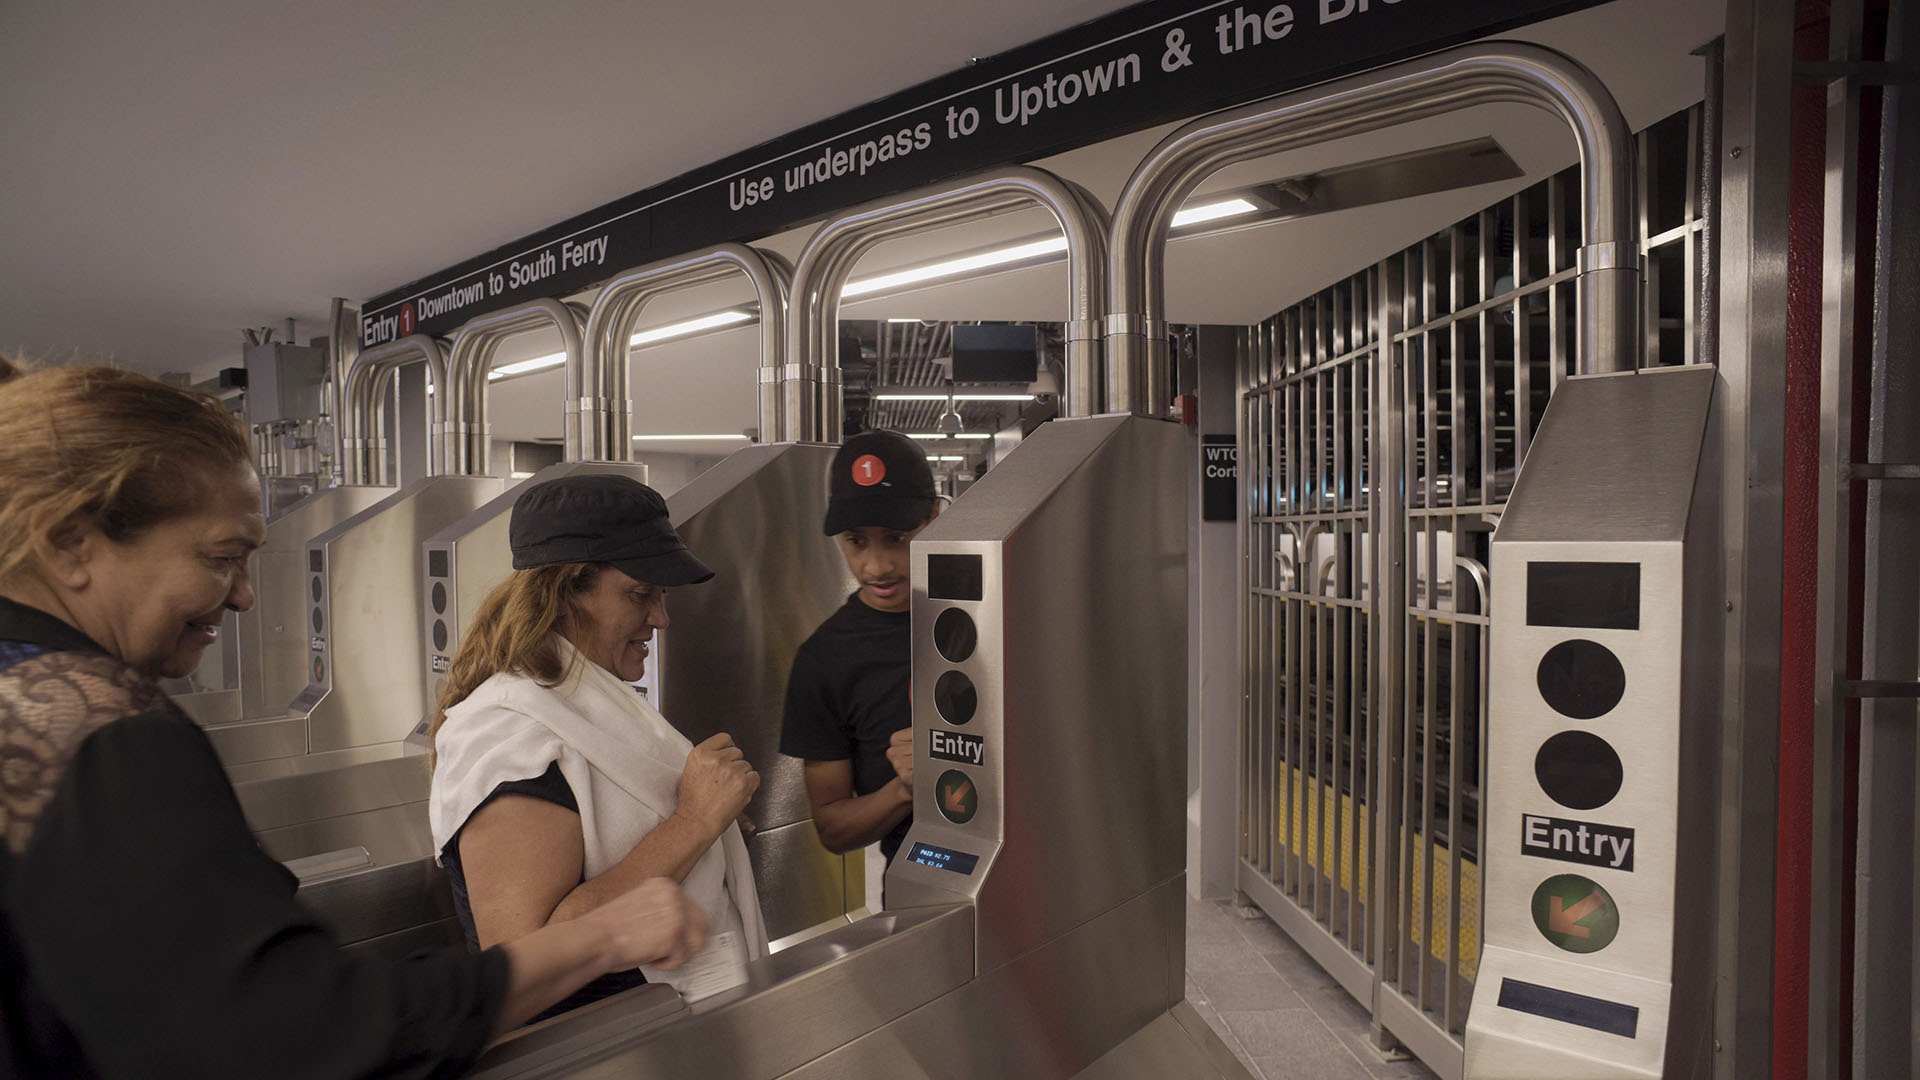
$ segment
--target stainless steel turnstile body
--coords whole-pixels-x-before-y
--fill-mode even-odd
[[[305,548],[307,628],[310,632],[307,685],[288,709],[306,722],[306,751],[316,753],[404,740],[431,706],[413,598],[422,595],[424,572],[423,541],[501,491],[502,481],[494,477],[436,476],[410,484],[308,541]]]
[[[293,745],[273,740],[270,730],[243,722],[283,717],[287,705],[308,683],[308,588],[304,549],[309,539],[370,506],[392,490],[380,487],[342,486],[316,492],[290,506],[269,521],[265,541],[254,554],[250,570],[256,605],[248,611],[231,613],[222,633],[233,637],[237,664],[228,689],[175,696],[175,700],[207,729],[223,759],[231,763],[303,751],[305,738]]]
[[[787,676],[799,644],[843,602],[854,586],[831,540],[820,533],[832,446],[790,443],[747,447],[733,454],[667,498],[670,517],[691,550],[717,572],[713,581],[673,590],[668,609],[671,626],[657,637],[650,669],[662,712],[695,743],[723,730],[733,736],[763,778],[748,812],[761,830],[749,846],[769,934],[776,941],[846,917],[864,906],[863,859],[834,855],[821,847],[812,823],[799,760],[782,757],[778,749]],[[427,541],[421,629],[427,677],[436,688],[466,626],[486,594],[510,574],[509,511],[517,493],[509,491]],[[605,462],[571,462],[547,467],[525,482],[532,485],[575,473],[623,473],[645,481],[644,465]]]
[[[483,1057],[476,1076],[914,1078],[1248,1076],[1184,1000],[1184,859],[1186,530],[1182,514],[1167,512],[1171,494],[1184,490],[1185,433],[1174,424],[1113,414],[1046,424],[919,535],[913,546],[915,824],[888,874],[889,911],[823,933],[752,965],[750,984],[687,1008],[668,987],[642,987],[517,1034]]]
[[[1485,874],[1485,941],[1467,1025],[1465,1075],[1476,1080],[1562,1076],[1620,1078],[1703,1075],[1711,1060],[1709,932],[1718,708],[1717,476],[1706,437],[1716,371],[1695,366],[1571,378],[1556,391],[1494,538]]]

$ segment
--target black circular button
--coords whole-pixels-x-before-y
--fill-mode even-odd
[[[967,613],[957,608],[949,608],[941,613],[936,620],[933,632],[934,642],[940,654],[950,662],[959,663],[971,656],[977,645],[976,625]]]
[[[436,620],[431,629],[432,638],[436,651],[444,652],[448,639],[448,629],[444,621]]]
[[[314,575],[310,582],[310,590],[312,599],[316,604],[322,599],[323,591],[320,577]]]
[[[977,707],[977,692],[970,679],[961,671],[951,670],[943,674],[936,683],[934,691],[935,706],[941,717],[951,724],[963,725],[970,721]]]
[[[1559,713],[1575,719],[1595,719],[1611,711],[1623,697],[1626,676],[1618,657],[1605,646],[1591,640],[1573,639],[1556,644],[1544,654],[1537,669],[1537,686],[1544,700]]]
[[[324,630],[324,619],[321,607],[315,606],[311,612],[311,621],[314,632],[319,633]]]
[[[1586,731],[1562,731],[1547,739],[1536,754],[1535,765],[1536,778],[1543,791],[1558,804],[1579,810],[1593,810],[1610,802],[1618,792],[1623,780],[1623,766],[1617,753],[1605,739]]]
[[[436,582],[431,590],[431,604],[435,614],[444,614],[446,609],[447,595],[444,584]]]
[[[314,656],[312,666],[312,680],[317,683],[324,680],[325,672],[325,667],[323,659],[319,656]]]

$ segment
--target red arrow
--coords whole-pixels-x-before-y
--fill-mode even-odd
[[[952,813],[965,813],[962,801],[972,789],[971,780],[967,779],[960,784],[943,792],[943,799],[946,809]]]
[[[1557,895],[1551,896],[1549,906],[1549,929],[1553,932],[1585,939],[1591,937],[1591,930],[1578,922],[1596,911],[1606,902],[1601,893],[1597,890],[1563,911],[1563,899]]]

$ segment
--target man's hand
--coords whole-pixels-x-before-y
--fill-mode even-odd
[[[911,791],[913,780],[914,757],[913,748],[913,729],[909,727],[895,732],[891,738],[886,754],[898,777],[907,790]]]

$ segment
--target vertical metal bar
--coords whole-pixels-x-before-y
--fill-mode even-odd
[[[1402,739],[1404,727],[1405,579],[1406,526],[1404,489],[1406,437],[1403,343],[1398,339],[1405,322],[1405,269],[1409,256],[1396,253],[1378,268],[1376,347],[1371,356],[1373,409],[1369,421],[1372,465],[1369,486],[1373,544],[1369,663],[1371,751],[1368,763],[1372,830],[1369,902],[1377,1001],[1381,979],[1400,984],[1399,888],[1403,877],[1398,840],[1405,758]],[[1384,1043],[1384,1031],[1376,1018],[1371,1030],[1376,1046]]]
[[[1700,325],[1700,291],[1696,285],[1700,271],[1701,207],[1698,175],[1702,167],[1700,149],[1703,132],[1703,107],[1697,106],[1687,112],[1687,132],[1685,222],[1688,230],[1682,241],[1685,281],[1683,319],[1687,332],[1683,334],[1683,363],[1691,365],[1701,363],[1698,336],[1694,329]]]
[[[1838,1077],[1851,1064],[1843,1031],[1850,992],[1844,914],[1850,898],[1847,808],[1845,802],[1850,766],[1847,742],[1848,705],[1840,687],[1849,676],[1850,632],[1859,618],[1849,603],[1853,542],[1850,486],[1847,476],[1852,441],[1855,351],[1855,263],[1857,248],[1861,89],[1858,81],[1844,76],[1827,84],[1821,339],[1822,376],[1818,488],[1818,591],[1824,611],[1817,621],[1813,694],[1814,769],[1807,1061],[1811,1074]],[[1863,58],[1861,0],[1837,0],[1829,6],[1829,61],[1854,64]]]
[[[1557,389],[1569,370],[1566,342],[1569,314],[1563,301],[1564,290],[1556,284],[1548,289],[1549,331],[1551,345],[1550,392]],[[1554,272],[1563,269],[1563,260],[1569,257],[1574,247],[1564,232],[1567,218],[1563,186],[1556,175],[1547,182],[1548,199],[1549,245]]]
[[[1785,458],[1786,250],[1789,145],[1781,119],[1789,109],[1796,4],[1789,0],[1733,0],[1727,6],[1724,84],[1721,223],[1720,377],[1713,432],[1723,446],[1722,523],[1728,634],[1723,654],[1720,855],[1716,936],[1715,1077],[1726,1080],[1768,1075],[1772,1070],[1772,986],[1782,624],[1783,463]]]

